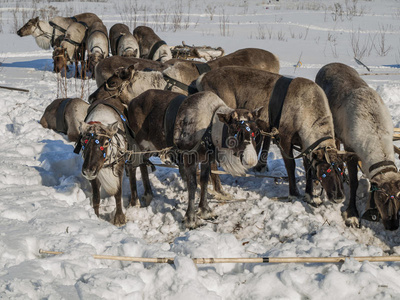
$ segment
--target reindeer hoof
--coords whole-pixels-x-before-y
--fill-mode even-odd
[[[319,207],[323,202],[320,198],[321,197],[314,197],[311,195],[307,193],[306,193],[303,200],[307,203],[315,207]]]
[[[189,229],[189,230],[197,228],[200,224],[198,224],[198,220],[195,215],[194,217],[185,216],[184,221],[184,223],[185,227]]]
[[[140,202],[138,198],[134,198],[136,199],[131,199],[130,203],[129,204],[130,207],[135,207],[140,208],[141,206]]]
[[[114,220],[114,225],[117,226],[122,226],[126,224],[126,216],[122,213],[118,214],[116,214]]]
[[[149,206],[153,198],[153,195],[151,194],[144,194],[141,199],[141,200],[144,205],[142,206],[146,207]]]

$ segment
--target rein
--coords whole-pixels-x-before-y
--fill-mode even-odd
[[[189,94],[193,94],[199,91],[195,88],[191,86],[189,86],[177,80],[172,78],[169,76],[165,74],[163,74],[163,77],[167,84],[164,89],[165,90],[171,90],[173,86],[175,86],[183,90]]]

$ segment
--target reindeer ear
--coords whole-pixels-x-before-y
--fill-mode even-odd
[[[134,67],[134,65],[132,65],[124,69],[122,69],[119,75],[120,78],[124,80],[128,80],[132,78],[133,76],[134,70],[135,72]]]
[[[263,110],[263,106],[262,106],[258,108],[256,108],[256,109],[252,111],[253,119],[255,120],[259,118],[262,110]]]
[[[116,134],[116,133],[118,130],[118,121],[117,121],[112,124],[108,125],[107,129],[110,133],[111,136],[115,134]]]
[[[39,22],[39,17],[37,17],[33,20],[37,23]]]
[[[230,114],[217,113],[217,115],[220,121],[226,124],[228,124],[230,120]]]

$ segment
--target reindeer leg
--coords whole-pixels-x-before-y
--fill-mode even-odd
[[[263,172],[268,171],[268,168],[267,161],[269,149],[270,147],[271,137],[265,135],[261,141],[258,141],[257,140],[256,152],[259,153],[261,148],[261,152],[260,157],[257,164],[253,169],[255,172]],[[262,140],[262,148],[259,144]]]
[[[149,206],[153,198],[153,195],[149,178],[148,170],[147,165],[143,164],[139,166],[141,167],[140,168],[142,177],[142,181],[144,186],[144,194],[142,197],[142,201],[146,207]]]
[[[210,219],[215,217],[215,215],[210,207],[209,207],[207,199],[207,190],[211,169],[210,163],[206,162],[201,164],[200,181],[201,192],[200,195],[199,209],[200,217],[204,219]]]
[[[114,225],[119,226],[125,225],[126,223],[126,218],[124,212],[123,214],[122,205],[122,185],[123,171],[122,169],[120,173],[119,171],[119,182],[120,182],[117,193],[114,196],[116,203],[116,210],[114,220]]]
[[[295,174],[295,169],[296,165],[294,159],[290,159],[283,157],[285,158],[283,158],[288,175],[289,185],[289,198],[290,200],[294,200],[300,197],[300,194],[297,188]],[[281,144],[283,149],[288,155],[292,155],[293,153],[291,145],[288,142],[285,146],[283,143]]]
[[[220,178],[220,176],[211,172],[211,181],[215,192],[223,195],[226,196],[227,194],[223,189]],[[211,171],[217,171],[218,169],[217,163],[214,161],[212,162],[211,163]]]
[[[92,203],[95,214],[99,217],[100,196],[100,183],[97,178],[93,180],[90,180],[90,182],[92,189]]]
[[[306,158],[303,158],[303,163],[306,173],[306,183],[304,201],[315,207],[317,207],[322,204],[322,200],[314,195],[314,190],[311,166],[309,162]]]
[[[126,169],[129,179],[130,186],[131,192],[131,197],[129,205],[131,207],[140,207],[140,203],[137,192],[136,175],[136,170],[137,168],[128,163],[127,165],[126,163]]]
[[[353,158],[347,161],[347,165],[349,176],[350,194],[349,205],[342,215],[345,220],[345,225],[352,227],[359,227],[359,216],[356,205],[356,194],[358,186],[357,168],[358,158]]]
[[[186,214],[184,220],[185,226],[190,229],[197,227],[196,222],[195,200],[195,196],[197,187],[197,181],[196,176],[197,164],[193,161],[194,159],[189,158],[185,156],[184,163],[186,177],[188,193],[188,206]]]

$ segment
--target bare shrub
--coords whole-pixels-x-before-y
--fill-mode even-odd
[[[375,43],[373,44],[376,51],[379,56],[386,56],[392,48],[389,44],[389,47],[386,42],[386,34],[388,30],[388,26],[384,26],[380,24],[379,25],[379,32],[377,35],[377,46]]]
[[[122,22],[126,24],[128,27],[132,29],[137,27],[138,23],[138,13],[139,9],[138,5],[137,0],[132,0],[134,1],[117,1],[115,5],[116,7],[116,11],[118,11],[121,17]]]
[[[221,36],[228,36],[230,35],[229,26],[229,17],[225,14],[225,10],[223,9],[222,8],[222,13],[220,17],[219,18],[219,22],[220,32]]]
[[[205,11],[209,16],[211,21],[212,21],[215,13],[216,7],[215,5],[210,5],[210,4],[206,7]]]
[[[331,12],[332,18],[335,22],[339,20],[343,21],[343,16],[344,12],[342,7],[340,3],[334,3],[334,5],[332,13]]]
[[[350,39],[353,53],[354,57],[360,60],[364,57],[369,57],[373,46],[373,40],[369,34],[367,38],[361,40],[361,34],[362,36],[360,29],[356,30],[358,31],[352,31],[350,34]]]
[[[287,41],[287,37],[286,39],[285,34],[281,28],[279,32],[278,30],[277,37],[279,41]]]

